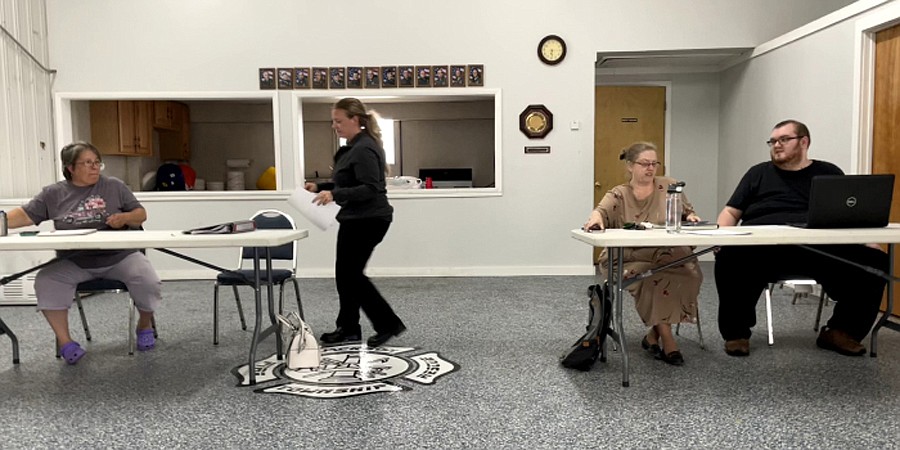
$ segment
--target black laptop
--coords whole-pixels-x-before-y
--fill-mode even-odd
[[[807,222],[803,224],[790,224],[794,226],[820,229],[833,228],[880,228],[888,225],[890,213],[894,181],[894,174],[879,174],[877,175],[827,175],[817,176],[812,179]]]

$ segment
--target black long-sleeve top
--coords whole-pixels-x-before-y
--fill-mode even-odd
[[[347,145],[341,147],[335,155],[332,183],[318,183],[318,191],[331,190],[335,202],[342,207],[337,216],[338,221],[369,218],[382,218],[388,221],[392,220],[393,208],[387,200],[386,189],[384,152],[367,132],[362,131],[350,140]]]

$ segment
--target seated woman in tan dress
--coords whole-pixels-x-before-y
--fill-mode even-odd
[[[643,322],[650,329],[642,341],[642,347],[658,359],[674,365],[682,365],[684,360],[672,333],[672,325],[684,322],[696,322],[697,312],[697,301],[702,280],[702,274],[697,261],[693,259],[682,265],[661,271],[646,279],[629,285],[627,289],[636,300],[636,309]],[[659,164],[655,146],[647,142],[637,142],[622,151],[620,159],[624,159],[630,178],[629,182],[612,188],[604,197],[584,225],[584,229],[622,228],[626,223],[650,222],[655,226],[664,226],[666,211],[666,192],[669,184],[676,183],[675,179],[655,175]],[[691,254],[692,247],[646,247],[624,249],[624,273],[626,278]],[[689,201],[683,196],[684,213],[682,219],[695,222],[700,220]],[[604,248],[599,262],[602,275],[608,279],[608,253]]]

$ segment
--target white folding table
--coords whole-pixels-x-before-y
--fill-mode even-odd
[[[882,326],[896,328],[896,324],[888,321],[893,305],[893,260],[894,244],[900,243],[900,224],[893,223],[884,228],[846,229],[806,229],[787,226],[753,226],[723,227],[718,230],[684,230],[680,233],[668,233],[663,229],[639,230],[610,229],[600,232],[586,232],[580,229],[571,230],[571,237],[596,247],[606,247],[609,251],[609,267],[611,295],[613,300],[613,338],[618,344],[623,360],[623,386],[629,386],[629,374],[628,357],[625,345],[623,315],[623,265],[624,247],[692,246],[704,248],[721,246],[862,244],[874,243],[887,244],[890,258],[890,270],[885,276],[891,278],[887,284],[887,310],[876,323],[871,333],[871,356],[877,356],[877,333]]]
[[[262,306],[260,284],[260,248],[263,249],[267,267],[271,267],[270,248],[275,247],[308,237],[308,230],[270,230],[266,229],[243,233],[187,235],[178,230],[163,230],[101,231],[84,235],[38,236],[25,236],[14,234],[0,238],[0,252],[13,251],[57,250],[99,250],[153,248],[160,251],[218,271],[228,270],[170,250],[174,248],[205,248],[254,247],[254,277],[253,284],[255,293],[256,319],[249,354],[249,367],[254,367],[257,344],[271,334],[278,330],[273,309],[273,286],[270,279],[268,285],[268,297],[270,324],[266,329],[261,330]],[[18,344],[16,336],[8,326],[0,318],[0,334],[7,334],[12,341],[14,362],[18,363]],[[249,384],[255,384],[255,373],[250,369],[249,376]],[[281,358],[281,342],[276,338],[276,347]],[[4,279],[2,284],[8,283],[11,279]]]

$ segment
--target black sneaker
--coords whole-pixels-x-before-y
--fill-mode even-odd
[[[359,328],[353,332],[344,329],[340,327],[331,332],[321,334],[320,341],[324,344],[335,344],[345,342],[361,341],[361,332]]]
[[[367,341],[367,345],[370,347],[378,347],[384,344],[388,341],[394,336],[398,336],[407,330],[404,324],[401,321],[395,328],[389,331],[378,333],[371,337]]]

